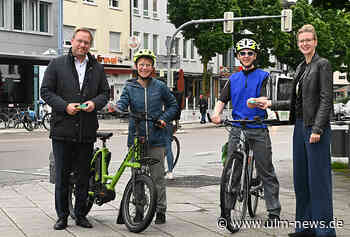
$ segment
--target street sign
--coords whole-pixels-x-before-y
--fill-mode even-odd
[[[223,24],[223,29],[224,33],[230,33],[230,34],[234,32],[234,22],[231,20],[229,21],[224,21]],[[224,19],[232,19],[234,18],[234,13],[232,12],[224,12]]]
[[[281,25],[281,31],[285,32],[289,32],[292,31],[292,10],[290,9],[284,9],[282,10]]]
[[[157,55],[157,60],[156,58],[157,64],[157,69],[168,69],[168,65],[169,59],[168,55]],[[171,55],[171,69],[179,69],[180,67],[180,56],[178,55]]]
[[[140,46],[140,40],[138,36],[132,35],[134,36],[129,37],[128,42],[128,46],[129,48],[134,50],[139,48]]]

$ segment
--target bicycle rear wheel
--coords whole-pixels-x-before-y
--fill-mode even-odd
[[[50,131],[50,125],[52,117],[52,114],[50,113],[48,113],[44,115],[43,120],[43,125],[46,130]]]
[[[256,215],[256,211],[258,206],[259,200],[259,199],[262,195],[263,190],[262,181],[260,177],[258,175],[256,167],[256,163],[255,159],[252,159],[248,166],[249,178],[250,182],[249,187],[248,206],[248,210],[250,217],[254,218]]]
[[[125,189],[123,196],[121,208],[122,208],[122,216],[125,224],[129,231],[136,233],[142,232],[144,230],[150,225],[153,219],[156,210],[157,194],[155,185],[151,177],[144,175],[136,175],[135,179],[130,179]]]
[[[70,216],[74,219],[76,219],[75,210],[75,199],[77,192],[76,186],[76,182],[77,182],[75,174],[72,171],[70,178],[69,177],[68,197],[69,208]],[[95,197],[92,195],[88,195],[88,198],[87,198],[85,207],[83,212],[82,215],[85,216],[89,213],[94,203]],[[91,172],[89,179],[89,192],[94,185],[94,176],[95,178],[94,172]]]
[[[220,191],[220,202],[222,217],[226,219],[226,227],[229,231],[233,233],[237,232],[240,228],[242,223],[240,222],[245,219],[247,209],[248,189],[247,179],[249,174],[245,171],[245,181],[243,184],[243,188],[240,188],[240,182],[242,171],[242,166],[243,156],[239,153],[234,153],[231,158],[226,161],[222,174],[221,180]],[[231,174],[232,172],[232,180],[230,186],[230,180]]]
[[[176,136],[172,136],[172,144],[171,142],[172,147],[173,157],[174,157],[173,168],[174,169],[178,161],[180,153],[180,143],[177,137]]]

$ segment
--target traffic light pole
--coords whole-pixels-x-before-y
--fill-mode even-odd
[[[265,19],[278,18],[285,17],[282,15],[277,15],[273,16],[261,16],[241,17],[236,17],[229,19],[222,18],[216,19],[208,19],[192,20],[187,22],[183,24],[178,28],[177,28],[172,36],[169,44],[167,49],[168,63],[167,84],[168,87],[172,89],[174,88],[173,78],[171,75],[171,50],[173,47],[174,40],[176,36],[184,27],[195,24],[211,23],[218,22],[232,21],[251,20],[256,20]]]

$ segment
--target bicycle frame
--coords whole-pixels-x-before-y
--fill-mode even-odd
[[[101,183],[105,185],[108,190],[114,190],[117,183],[127,167],[134,168],[141,168],[141,164],[137,161],[140,159],[140,153],[141,149],[140,145],[140,139],[139,137],[135,137],[134,144],[129,150],[118,170],[114,175],[107,175],[108,168],[106,164],[106,158],[109,151],[105,144],[105,141],[103,141],[103,146],[95,153],[93,158],[91,162],[91,167],[93,167],[93,165],[97,158],[100,153],[101,155],[101,177]],[[96,174],[95,179],[95,180],[99,180],[98,174]],[[131,162],[131,161],[134,156],[135,160],[135,161]],[[110,179],[111,183],[107,183]],[[91,191],[90,194],[92,194]]]

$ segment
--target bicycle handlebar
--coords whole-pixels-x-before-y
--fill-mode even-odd
[[[121,110],[117,107],[115,107],[115,112],[111,112],[112,115],[121,115],[126,117],[129,116],[133,118],[137,121],[149,121],[153,122],[156,126],[161,126],[161,124],[159,120],[151,117],[146,117],[147,113],[145,112],[141,112],[123,111]]]
[[[258,124],[275,125],[279,125],[281,121],[280,121],[276,119],[267,119],[261,120],[259,116],[258,118],[257,115],[253,120],[245,119],[233,120],[225,119],[220,122],[220,124],[222,124],[226,126],[232,126],[232,123],[238,123],[242,125],[251,124]],[[207,113],[208,121],[211,122],[212,122],[211,118],[209,113]]]

